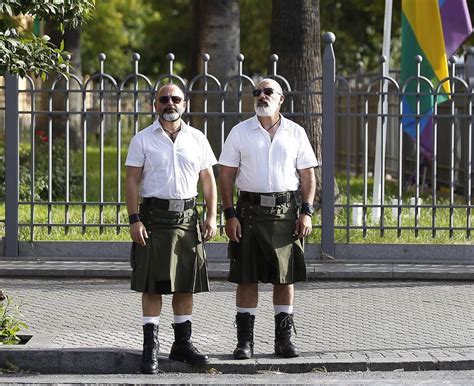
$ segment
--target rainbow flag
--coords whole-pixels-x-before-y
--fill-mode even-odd
[[[442,79],[448,77],[448,60],[472,32],[472,26],[466,0],[402,0],[402,39],[400,83],[402,87],[410,77],[416,76],[417,72],[416,55],[421,55],[423,59],[421,66],[421,76],[428,78],[436,89]],[[420,82],[420,115],[419,119],[421,152],[429,161],[432,157],[433,113],[435,98],[426,82]],[[408,95],[403,96],[403,111],[402,122],[404,131],[416,141],[416,92],[417,82],[413,80],[407,84],[405,91]],[[448,99],[451,92],[449,82],[443,82],[440,92],[437,96],[436,103],[440,103]]]

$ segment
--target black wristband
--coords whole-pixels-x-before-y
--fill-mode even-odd
[[[134,214],[129,215],[129,223],[130,225],[136,223],[136,222],[140,222],[141,220],[138,213],[134,213]]]
[[[237,214],[234,207],[229,207],[224,209],[224,214],[225,220],[228,220],[232,218],[237,217]]]
[[[312,204],[308,203],[302,203],[301,206],[301,213],[303,213],[309,215],[311,218],[314,212],[314,208]]]

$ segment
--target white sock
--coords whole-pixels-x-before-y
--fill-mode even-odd
[[[177,324],[183,323],[189,320],[190,321],[192,321],[192,315],[174,315],[174,323]]]
[[[250,308],[240,307],[236,307],[237,313],[249,313],[251,315],[255,315],[256,313],[256,309],[258,308]]]
[[[150,324],[152,324],[159,325],[160,317],[161,316],[143,316],[143,325]]]
[[[283,313],[292,314],[293,312],[293,305],[274,305],[274,309],[275,315],[276,315],[283,312]]]

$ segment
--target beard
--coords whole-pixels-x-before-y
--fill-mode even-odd
[[[160,116],[163,120],[170,122],[172,122],[176,121],[180,119],[183,112],[184,111],[179,111],[178,109],[174,109],[170,108],[163,112]]]
[[[274,114],[277,110],[279,105],[278,102],[276,102],[272,101],[268,103],[264,102],[259,102],[261,103],[255,102],[254,106],[256,113],[258,116],[267,117],[274,115]]]

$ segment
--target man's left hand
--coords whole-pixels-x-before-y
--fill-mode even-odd
[[[217,232],[217,228],[216,221],[215,217],[207,217],[201,227],[202,234],[204,238],[205,241],[207,241],[215,236]]]
[[[311,232],[312,230],[312,218],[308,215],[303,213],[302,212],[296,222],[296,228],[295,226],[294,236],[296,236],[299,238],[307,237]]]

